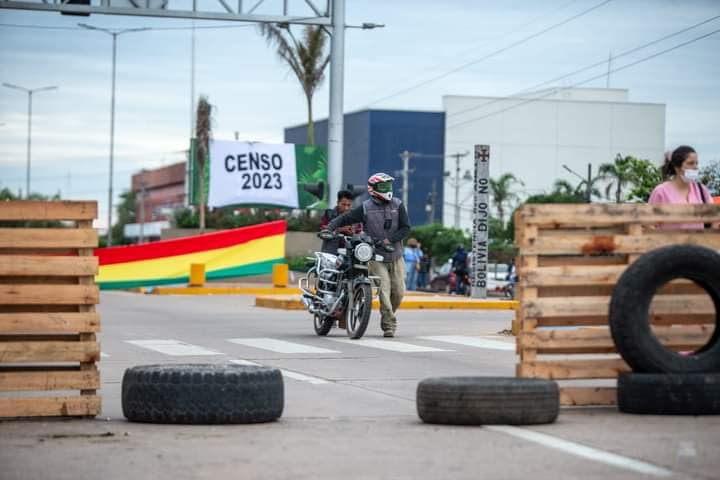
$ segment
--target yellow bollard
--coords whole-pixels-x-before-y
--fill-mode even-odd
[[[205,264],[191,264],[190,268],[190,272],[189,287],[201,287],[205,285]]]
[[[272,279],[274,287],[283,287],[283,288],[288,286],[288,278],[289,268],[288,264],[274,264],[272,272]]]

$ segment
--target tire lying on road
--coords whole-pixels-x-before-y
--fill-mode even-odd
[[[559,390],[557,384],[553,381],[538,379],[486,377],[439,377],[422,380],[417,387],[416,403],[419,417],[426,423],[464,425],[490,425],[494,424],[517,425],[528,425],[553,423],[559,414]]]
[[[697,415],[720,414],[720,374],[654,374],[622,373],[618,379],[618,409],[624,413],[642,414],[669,415]]]
[[[136,366],[125,371],[122,382],[122,412],[129,421],[170,424],[236,424],[269,422],[281,417],[284,405],[284,387],[280,370],[267,367],[238,365],[178,364],[165,365]]]
[[[690,245],[677,245],[657,249],[644,254],[626,269],[619,279],[613,291],[609,311],[609,322],[613,340],[619,353],[635,372],[646,373],[697,373],[720,372],[720,254],[707,248]],[[651,331],[649,310],[652,299],[658,289],[668,282],[680,278],[690,279],[705,289],[715,305],[716,323],[714,332],[707,344],[691,355],[682,355],[664,347]]]

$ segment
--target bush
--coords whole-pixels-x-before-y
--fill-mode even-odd
[[[298,256],[286,257],[286,261],[291,271],[301,272],[305,273],[309,268],[307,264],[309,261],[305,255],[301,255],[303,256]]]
[[[246,208],[237,210],[233,208],[220,208],[208,213],[206,217],[206,228],[222,230],[260,224],[283,219],[287,221],[289,231],[317,232],[320,228],[320,218],[316,215],[311,215],[309,211],[304,211],[292,216],[290,210],[260,208],[254,209]],[[174,216],[175,225],[179,228],[199,228],[199,213],[193,209],[183,208],[175,211]]]

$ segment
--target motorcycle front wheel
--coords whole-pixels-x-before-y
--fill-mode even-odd
[[[325,318],[319,315],[315,314],[314,317],[314,329],[317,335],[322,336],[326,336],[332,328],[335,320]]]
[[[351,339],[360,339],[364,334],[368,325],[372,308],[372,298],[370,285],[364,284],[357,284],[354,289],[351,302],[349,302],[346,312],[347,334]]]

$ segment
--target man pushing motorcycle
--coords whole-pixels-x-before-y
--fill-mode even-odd
[[[370,198],[357,207],[331,221],[327,227],[330,232],[342,227],[362,222],[364,232],[370,236],[376,243],[395,247],[391,252],[381,248],[376,251],[383,257],[383,261],[370,261],[369,266],[370,274],[380,278],[379,295],[380,299],[381,325],[385,337],[394,337],[397,325],[395,313],[403,298],[405,287],[405,277],[402,242],[409,234],[411,227],[405,205],[398,199],[393,197],[392,186],[394,178],[384,173],[377,173],[368,178],[368,191]]]

